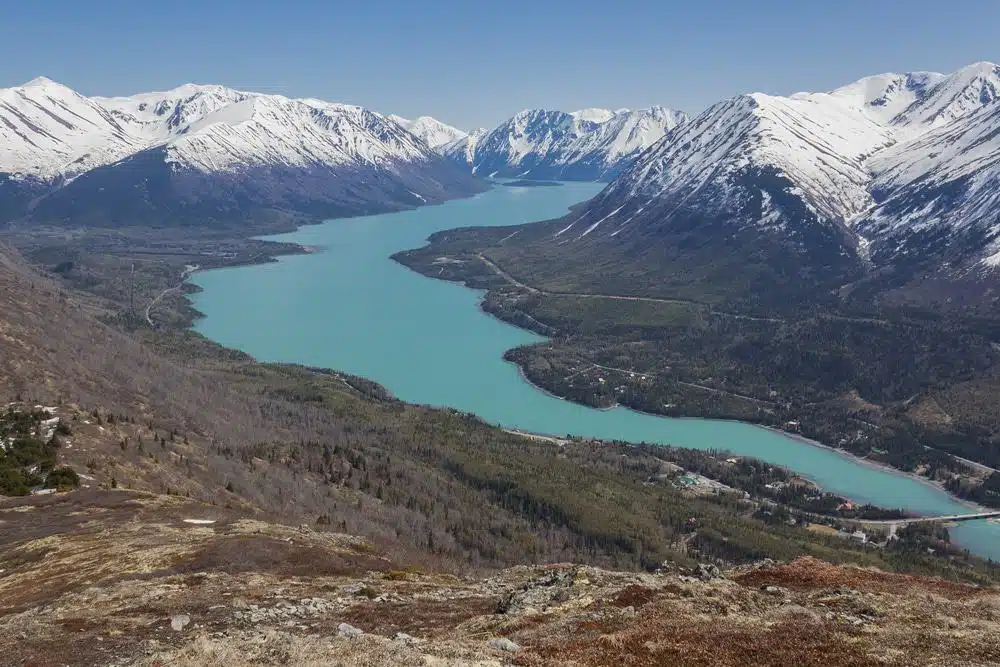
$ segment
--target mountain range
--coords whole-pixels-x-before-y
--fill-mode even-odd
[[[807,273],[833,285],[871,270],[897,273],[896,283],[919,273],[959,276],[1000,265],[1000,195],[1000,66],[978,62],[948,75],[924,72],[876,75],[827,93],[802,93],[783,97],[753,93],[722,101],[674,129],[620,174],[601,194],[557,232],[561,242],[587,241],[626,250],[656,244],[691,250],[683,255],[711,261],[727,246],[755,247],[763,263],[789,265],[792,276]]]
[[[616,244],[698,244],[710,257],[712,240],[742,239],[795,274],[804,272],[834,283],[885,266],[903,276],[921,272],[961,274],[1000,267],[1000,223],[996,216],[999,151],[1000,67],[979,62],[948,75],[928,72],[876,75],[826,93],[800,93],[786,97],[752,93],[719,102],[693,118],[661,106],[642,109],[525,110],[493,129],[467,133],[424,115],[412,120],[351,105],[239,91],[219,86],[186,84],[172,90],[114,98],[86,97],[43,77],[0,92],[0,220],[33,219],[108,224],[239,221],[260,210],[320,216],[349,215],[437,202],[483,189],[482,177],[612,181],[608,187],[558,233],[561,242],[612,240]]]
[[[192,224],[239,222],[262,211],[329,217],[403,208],[469,194],[485,187],[475,176],[527,177],[539,179],[608,180],[687,117],[664,107],[635,110],[586,109],[570,113],[541,110],[523,111],[494,129],[468,133],[425,115],[412,120],[396,115],[383,115],[359,106],[233,90],[222,86],[187,84],[171,90],[120,97],[87,97],[42,76],[21,86],[0,90],[0,222],[22,219],[116,226],[135,223]]]
[[[660,106],[655,106],[647,109],[631,110],[586,109],[570,113],[539,109],[525,110],[490,131],[480,130],[455,140],[439,149],[448,158],[471,169],[472,173],[484,177],[528,178],[546,180],[610,180],[642,152],[657,142],[670,130],[687,120],[686,114]]]
[[[71,218],[77,223],[190,222],[241,220],[254,208],[329,216],[410,207],[479,191],[482,186],[431,149],[426,140],[440,129],[421,118],[412,125],[421,138],[390,118],[358,106],[238,91],[219,86],[185,85],[172,90],[117,98],[88,98],[50,80],[40,77],[22,86],[0,91],[0,220],[26,216],[51,221]]]

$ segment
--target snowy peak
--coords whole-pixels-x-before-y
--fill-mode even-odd
[[[52,90],[68,91],[72,92],[70,89],[44,76],[38,76],[27,82],[19,87],[21,89],[26,89],[31,88],[35,89],[42,88],[46,88]]]
[[[944,267],[1000,264],[1000,157],[1000,66],[978,62],[948,75],[924,72],[873,75],[827,93],[800,93],[786,98],[756,93],[720,102],[674,130],[617,177],[564,232],[568,239],[609,235],[621,239],[653,228],[668,235],[700,224],[723,243],[737,233],[769,242],[776,258],[791,251],[808,254],[820,246],[821,263],[848,256],[866,262]]]
[[[961,69],[936,81],[921,98],[917,100],[895,118],[894,122],[899,125],[917,125],[933,127],[939,127],[977,110],[984,105],[990,104],[1000,98],[1000,66],[987,62],[979,62]]]
[[[597,130],[600,140],[601,149],[604,153],[604,161],[609,167],[631,159],[655,144],[667,133],[687,120],[686,114],[661,106],[656,106],[646,109],[632,110],[623,110],[618,112]]]
[[[369,165],[390,165],[395,161],[417,161],[430,159],[430,150],[413,136],[386,118],[360,107],[307,100],[295,100],[279,96],[254,96],[223,107],[186,127],[179,136],[166,143],[168,161],[205,172],[234,170],[245,166],[270,164],[302,168],[312,165],[343,165],[355,163]]]
[[[1000,264],[1000,152],[1000,104],[987,104],[949,123],[936,128],[912,141],[891,147],[873,157],[868,165],[875,175],[872,187],[879,201],[878,207],[856,222],[857,231],[873,242],[873,253],[887,259],[899,256],[934,256],[940,265],[947,263],[960,264],[981,260],[991,267]]]
[[[425,116],[409,124],[423,137],[419,140],[383,116],[357,106],[312,99],[294,100],[278,95],[265,95],[240,91],[216,85],[186,84],[170,90],[109,98],[87,98],[42,76],[22,86],[0,91],[0,172],[50,181],[73,176],[150,148],[165,147],[170,162],[205,171],[234,169],[243,164],[273,163],[299,166],[309,163],[343,164],[356,160],[371,164],[394,160],[426,160],[434,157],[424,142],[459,138],[465,134]]]
[[[50,80],[39,78],[23,86],[0,91],[0,183],[11,184],[0,192],[0,211],[9,218],[30,214],[40,219],[77,221],[81,224],[149,220],[169,225],[194,218],[209,220],[243,220],[256,209],[287,210],[315,215],[333,215],[414,206],[480,190],[481,186],[431,149],[425,142],[390,119],[360,106],[239,91],[220,86],[187,84],[170,90],[113,98],[86,98]],[[412,125],[426,137],[443,131],[449,138],[462,133],[424,117]]]
[[[470,160],[474,173],[487,176],[528,177],[541,179],[600,180],[612,177],[641,152],[659,141],[667,132],[686,119],[684,114],[661,107],[647,109],[610,111],[603,109],[586,109],[570,113],[556,110],[536,109],[523,110],[507,121],[476,140],[447,146],[443,153],[454,161],[465,163]]]
[[[413,120],[394,115],[389,116],[389,118],[406,129],[417,137],[432,149],[437,149],[468,136],[465,132],[429,116],[421,116]]]
[[[757,93],[738,97],[716,104],[698,117],[681,125],[630,169],[623,173],[598,199],[638,206],[644,201],[662,199],[689,202],[697,201],[717,215],[743,210],[739,189],[748,174],[763,172],[778,174],[794,183],[805,205],[822,219],[843,219],[865,209],[872,203],[867,188],[869,178],[863,162],[867,155],[892,142],[890,132],[832,95],[818,94],[783,98]]]
[[[1000,67],[990,62],[978,62],[947,75],[931,72],[915,72],[904,74],[883,74],[867,77],[829,93],[862,110],[876,122],[901,128],[900,136],[908,138],[932,128],[946,124],[1000,98]]]
[[[97,102],[110,109],[123,121],[136,128],[136,132],[152,140],[163,140],[181,131],[190,124],[228,105],[240,102],[255,95],[249,93],[233,90],[222,86],[186,84],[167,91],[143,93],[128,97],[104,98],[92,98]]]
[[[588,108],[571,112],[570,115],[578,119],[598,123],[603,123],[609,121],[614,117],[616,112],[607,109],[595,108]]]
[[[467,167],[471,169],[473,165],[475,150],[480,139],[488,133],[487,128],[478,128],[466,136],[439,147],[438,152],[449,160],[459,165]]]
[[[592,130],[598,123],[581,118],[577,118],[567,113],[555,110],[535,109],[526,109],[518,113],[509,121],[501,126],[510,129],[519,136],[525,136],[535,134],[548,134],[562,132],[578,132]]]
[[[889,124],[914,103],[925,98],[929,89],[945,77],[941,74],[926,72],[915,72],[906,74],[889,73],[866,77],[858,81],[835,90],[830,94],[864,111],[870,118],[883,125]]]
[[[108,110],[96,102],[78,94],[67,87],[40,76],[22,86],[0,90],[0,171],[31,178],[48,179],[61,175],[72,176],[95,166],[118,159],[142,146],[142,140]]]

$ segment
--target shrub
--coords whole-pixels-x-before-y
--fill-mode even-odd
[[[45,483],[46,488],[60,488],[77,487],[79,484],[79,475],[72,469],[68,467],[64,467],[53,470],[47,477]]]

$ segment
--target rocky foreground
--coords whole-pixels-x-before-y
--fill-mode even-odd
[[[352,536],[265,523],[237,510],[205,505],[174,496],[86,490],[78,492],[0,501],[0,663],[14,665],[545,665],[914,665],[997,664],[1000,660],[1000,592],[938,580],[826,564],[811,558],[724,571],[707,564],[692,571],[651,573],[617,572],[568,564],[519,567],[483,576],[457,576],[405,568],[380,556],[370,544]]]

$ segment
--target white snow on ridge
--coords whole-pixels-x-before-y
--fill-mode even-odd
[[[22,86],[0,90],[0,172],[50,181],[68,179],[95,167],[109,164],[148,148],[164,147],[168,162],[208,172],[268,164],[292,166],[357,163],[388,165],[398,160],[426,160],[432,155],[427,146],[380,115],[357,106],[312,99],[293,100],[285,97],[238,91],[221,86],[186,84],[172,90],[111,98],[87,98],[43,77]],[[425,127],[448,136],[459,131],[429,119],[417,119]]]
[[[338,165],[354,163],[388,166],[397,160],[412,161],[426,159],[428,149],[409,133],[398,131],[396,136],[387,136],[391,124],[383,117],[357,106],[297,100],[270,95],[253,97],[225,108],[190,126],[188,131],[167,143],[168,161],[207,172],[234,169],[253,164],[304,167],[317,164]]]
[[[722,102],[680,127],[635,165],[624,173],[600,196],[600,200],[676,198],[681,202],[696,195],[704,187],[712,183],[723,192],[730,189],[733,180],[749,168],[770,168],[786,176],[802,188],[807,205],[822,217],[835,218],[850,215],[871,206],[871,198],[867,188],[869,177],[863,161],[867,155],[892,142],[891,133],[833,96],[821,94],[783,98],[754,93]],[[713,203],[721,210],[732,203],[718,197]]]
[[[861,110],[873,120],[883,125],[889,124],[924,95],[927,89],[944,79],[944,75],[931,72],[915,72],[906,74],[887,73],[866,77],[858,81],[834,90],[830,94]]]
[[[587,210],[599,217],[607,215],[643,224],[636,207],[648,208],[658,202],[656,219],[662,221],[684,208],[777,232],[788,231],[788,197],[797,198],[823,222],[843,223],[866,237],[854,252],[863,253],[870,243],[874,257],[884,257],[886,252],[906,252],[921,239],[909,233],[938,225],[931,244],[940,249],[940,232],[964,234],[985,253],[1000,245],[1000,187],[1000,67],[991,63],[976,63],[948,75],[926,72],[874,75],[827,93],[800,93],[786,98],[755,93],[720,102],[676,129],[646,153],[591,202]],[[783,193],[773,189],[773,175],[784,179]],[[616,219],[607,228],[621,232],[625,225]],[[992,253],[988,262],[1000,263]],[[780,205],[773,197],[781,193]]]
[[[921,99],[915,102],[898,116],[894,121],[897,125],[920,125],[928,129],[940,127],[977,110],[983,106],[1000,99],[1000,66],[987,62],[978,62],[963,68],[949,75],[938,78]]]
[[[420,116],[413,121],[396,115],[389,115],[390,119],[403,127],[426,143],[432,149],[438,149],[468,136],[465,132],[428,116]]]
[[[1000,268],[1000,249],[993,254],[986,257],[982,260],[983,265],[992,268]]]
[[[1000,137],[1000,104],[992,103],[908,142],[892,147],[874,156],[869,164],[875,174],[873,187],[883,195],[882,203],[869,215],[857,222],[857,227],[862,233],[875,238],[893,238],[911,231],[942,225],[952,234],[974,229],[988,242],[1000,238]]]
[[[250,120],[254,116],[255,98],[247,98],[216,110],[209,113],[184,128],[184,134],[192,134],[217,123],[228,125],[236,125]]]
[[[538,109],[525,110],[481,137],[472,152],[474,169],[511,170],[526,166],[529,175],[541,172],[557,177],[575,168],[577,174],[589,174],[596,179],[615,172],[629,159],[656,143],[669,131],[686,120],[685,114],[662,107],[654,107],[647,109],[610,111],[602,109],[587,109],[571,113]]]
[[[604,163],[609,166],[627,157],[635,155],[657,143],[667,133],[687,120],[687,115],[661,106],[655,106],[648,109],[619,111],[598,130],[598,150],[602,152]]]
[[[488,133],[485,128],[479,128],[464,137],[460,138],[445,145],[438,147],[438,152],[451,160],[460,164],[465,164],[472,168],[476,148],[479,140]],[[474,167],[472,172],[475,173]]]
[[[575,111],[568,114],[575,118],[586,121],[598,123],[603,123],[609,121],[614,117],[616,112],[607,109],[595,108],[588,108]]]
[[[167,91],[142,93],[128,97],[115,97],[111,98],[95,97],[90,99],[110,110],[113,114],[131,127],[136,134],[151,142],[160,142],[181,131],[191,123],[229,105],[254,97],[253,93],[238,91],[216,85],[185,84]]]
[[[44,179],[60,175],[71,177],[94,167],[120,159],[142,147],[145,140],[129,124],[118,119],[108,109],[68,88],[43,77],[39,77],[22,86],[0,90],[0,171]]]

